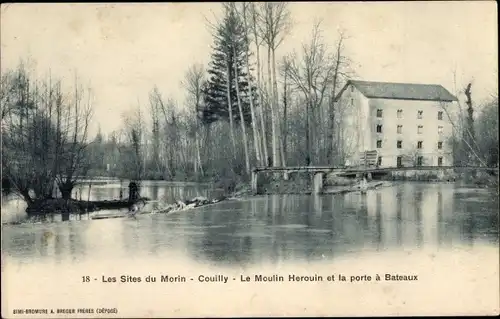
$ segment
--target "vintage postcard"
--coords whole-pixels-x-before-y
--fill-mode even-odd
[[[498,43],[496,3],[492,1],[400,2],[270,2],[1,4],[1,125],[2,229],[1,306],[3,318],[57,318],[323,316],[498,315],[500,310],[499,245]]]

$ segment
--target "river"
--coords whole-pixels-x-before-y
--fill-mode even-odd
[[[499,311],[499,270],[498,198],[488,190],[429,183],[400,183],[393,186],[369,191],[365,194],[355,193],[340,195],[273,195],[226,201],[214,205],[171,214],[139,215],[137,219],[77,220],[36,224],[4,225],[2,231],[2,308],[9,313],[18,308],[68,308],[95,307],[117,308],[120,316],[169,316],[368,315],[483,314]],[[160,206],[175,200],[210,195],[210,186],[190,185],[173,185],[152,182],[143,184],[142,195],[153,199]],[[119,197],[119,185],[105,184],[82,191],[93,199]],[[411,274],[418,276],[418,281],[402,282],[384,281],[385,274]],[[289,274],[323,276],[323,282],[289,282]],[[284,276],[286,282],[272,283],[255,282],[255,275]],[[7,211],[22,210],[22,206],[11,201],[2,204],[2,221]],[[185,283],[159,282],[162,275],[186,279]],[[141,277],[141,283],[121,283],[121,275]],[[227,276],[228,282],[199,282],[205,277]],[[157,277],[157,283],[144,282],[148,275]],[[375,281],[375,274],[382,275],[382,281]],[[327,280],[329,275],[334,275],[334,283]],[[114,276],[118,282],[105,281]],[[71,317],[87,317],[77,313]],[[343,273],[346,283],[340,280]]]

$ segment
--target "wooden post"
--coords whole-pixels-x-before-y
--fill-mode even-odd
[[[251,189],[253,194],[256,195],[258,190],[257,188],[258,186],[258,172],[255,170],[253,170],[251,174]]]
[[[323,172],[318,172],[314,174],[313,183],[313,193],[315,194],[319,194],[322,192],[323,186],[323,178],[325,173]]]
[[[437,176],[438,180],[442,181],[443,179],[444,181],[445,175],[445,171],[441,169],[437,171]]]

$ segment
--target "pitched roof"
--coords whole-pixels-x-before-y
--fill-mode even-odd
[[[340,97],[345,89],[351,84],[359,90],[365,97],[370,98],[398,99],[407,100],[441,101],[451,102],[452,101],[457,101],[457,98],[453,95],[441,85],[429,84],[396,83],[384,82],[360,81],[358,80],[349,80],[344,87],[339,93],[335,99],[337,101]]]

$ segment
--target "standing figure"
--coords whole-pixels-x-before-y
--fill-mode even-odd
[[[135,203],[139,198],[139,185],[135,182],[131,181],[129,184],[128,189],[129,187],[129,196],[128,201],[131,203]]]

